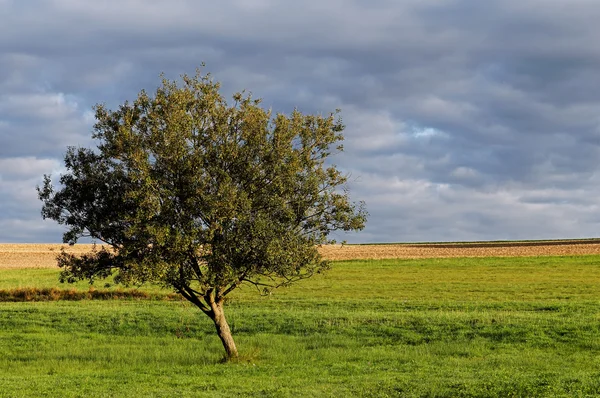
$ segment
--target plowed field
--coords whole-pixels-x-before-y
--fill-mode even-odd
[[[498,242],[488,242],[396,244],[360,245],[338,245],[324,246],[319,249],[325,258],[333,260],[368,259],[403,258],[487,257],[540,256],[573,255],[581,255],[600,254],[600,239],[580,240]],[[0,268],[47,268],[56,266],[55,258],[63,245],[57,244],[0,244]],[[74,246],[65,246],[68,252],[79,253],[84,253],[92,250],[92,245],[79,244]]]

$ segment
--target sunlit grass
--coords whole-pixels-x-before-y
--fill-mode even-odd
[[[570,257],[359,261],[335,263],[332,271],[262,298],[251,286],[242,289],[230,298],[226,311],[242,357],[237,363],[222,364],[222,347],[208,318],[186,302],[146,300],[68,301],[0,304],[0,397],[43,396],[223,396],[280,396],[503,397],[547,396],[580,397],[600,395],[600,256]],[[0,289],[32,286],[38,282],[45,287],[58,286],[55,270],[0,271]]]
[[[407,260],[371,260],[335,262],[332,270],[289,288],[275,291],[274,297],[298,300],[362,298],[393,300],[434,300],[439,303],[445,300],[458,301],[513,301],[587,299],[598,300],[597,287],[600,283],[600,256],[573,256],[567,257],[469,258],[458,258]],[[58,279],[59,269],[0,269],[0,289],[8,289],[32,287],[88,290],[90,285],[83,281],[75,284],[59,284]],[[245,286],[234,293],[233,300],[257,300],[257,290],[250,286]],[[93,286],[97,289],[118,289],[109,281],[99,280]],[[139,288],[145,291],[170,293],[172,291],[154,286],[143,286]]]

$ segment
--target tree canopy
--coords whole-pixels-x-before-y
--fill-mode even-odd
[[[43,202],[42,216],[67,226],[63,239],[65,243],[74,244],[83,236],[106,244],[88,255],[77,256],[63,252],[58,258],[62,281],[93,280],[114,275],[116,282],[125,284],[158,283],[173,289],[194,304],[214,321],[229,359],[238,354],[223,312],[224,298],[243,282],[267,289],[290,284],[329,267],[318,253],[317,246],[331,242],[330,233],[336,230],[359,230],[364,227],[367,214],[363,202],[351,202],[346,188],[347,177],[327,161],[333,151],[341,151],[344,127],[337,111],[324,116],[304,114],[297,110],[288,115],[263,109],[260,101],[243,92],[235,94],[230,105],[220,93],[220,84],[199,70],[194,76],[183,75],[180,81],[163,80],[153,96],[142,90],[133,102],[124,102],[116,111],[96,104],[93,134],[97,148],[68,148],[64,159],[67,172],[61,175],[56,188],[48,175],[37,192]]]

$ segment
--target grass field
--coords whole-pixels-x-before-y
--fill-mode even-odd
[[[222,348],[209,320],[185,302],[157,300],[100,300],[0,303],[0,397],[45,396],[131,396],[282,397],[309,396],[322,397],[361,396],[384,397],[600,397],[600,256],[586,256],[495,258],[464,258],[348,261],[335,263],[332,271],[262,298],[249,286],[234,294],[226,309],[242,358],[238,363],[221,364]],[[58,286],[55,269],[0,269],[0,289]],[[75,287],[86,291],[86,284]]]

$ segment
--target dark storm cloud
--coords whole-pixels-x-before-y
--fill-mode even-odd
[[[161,71],[169,78],[192,72],[204,60],[227,94],[247,88],[273,110],[287,112],[296,107],[304,111],[326,113],[341,107],[346,129],[345,153],[332,160],[350,173],[354,198],[366,200],[372,217],[364,233],[346,237],[355,241],[404,241],[595,236],[599,226],[597,214],[600,137],[600,48],[594,45],[600,38],[600,5],[595,0],[551,1],[536,0],[342,1],[292,1],[256,0],[151,2],[139,0],[92,2],[65,0],[19,2],[0,0],[0,232],[0,240],[56,240],[61,236],[56,227],[39,221],[39,208],[34,189],[44,173],[60,172],[60,159],[67,145],[90,145],[91,106],[101,101],[113,108],[143,88],[153,91]]]

